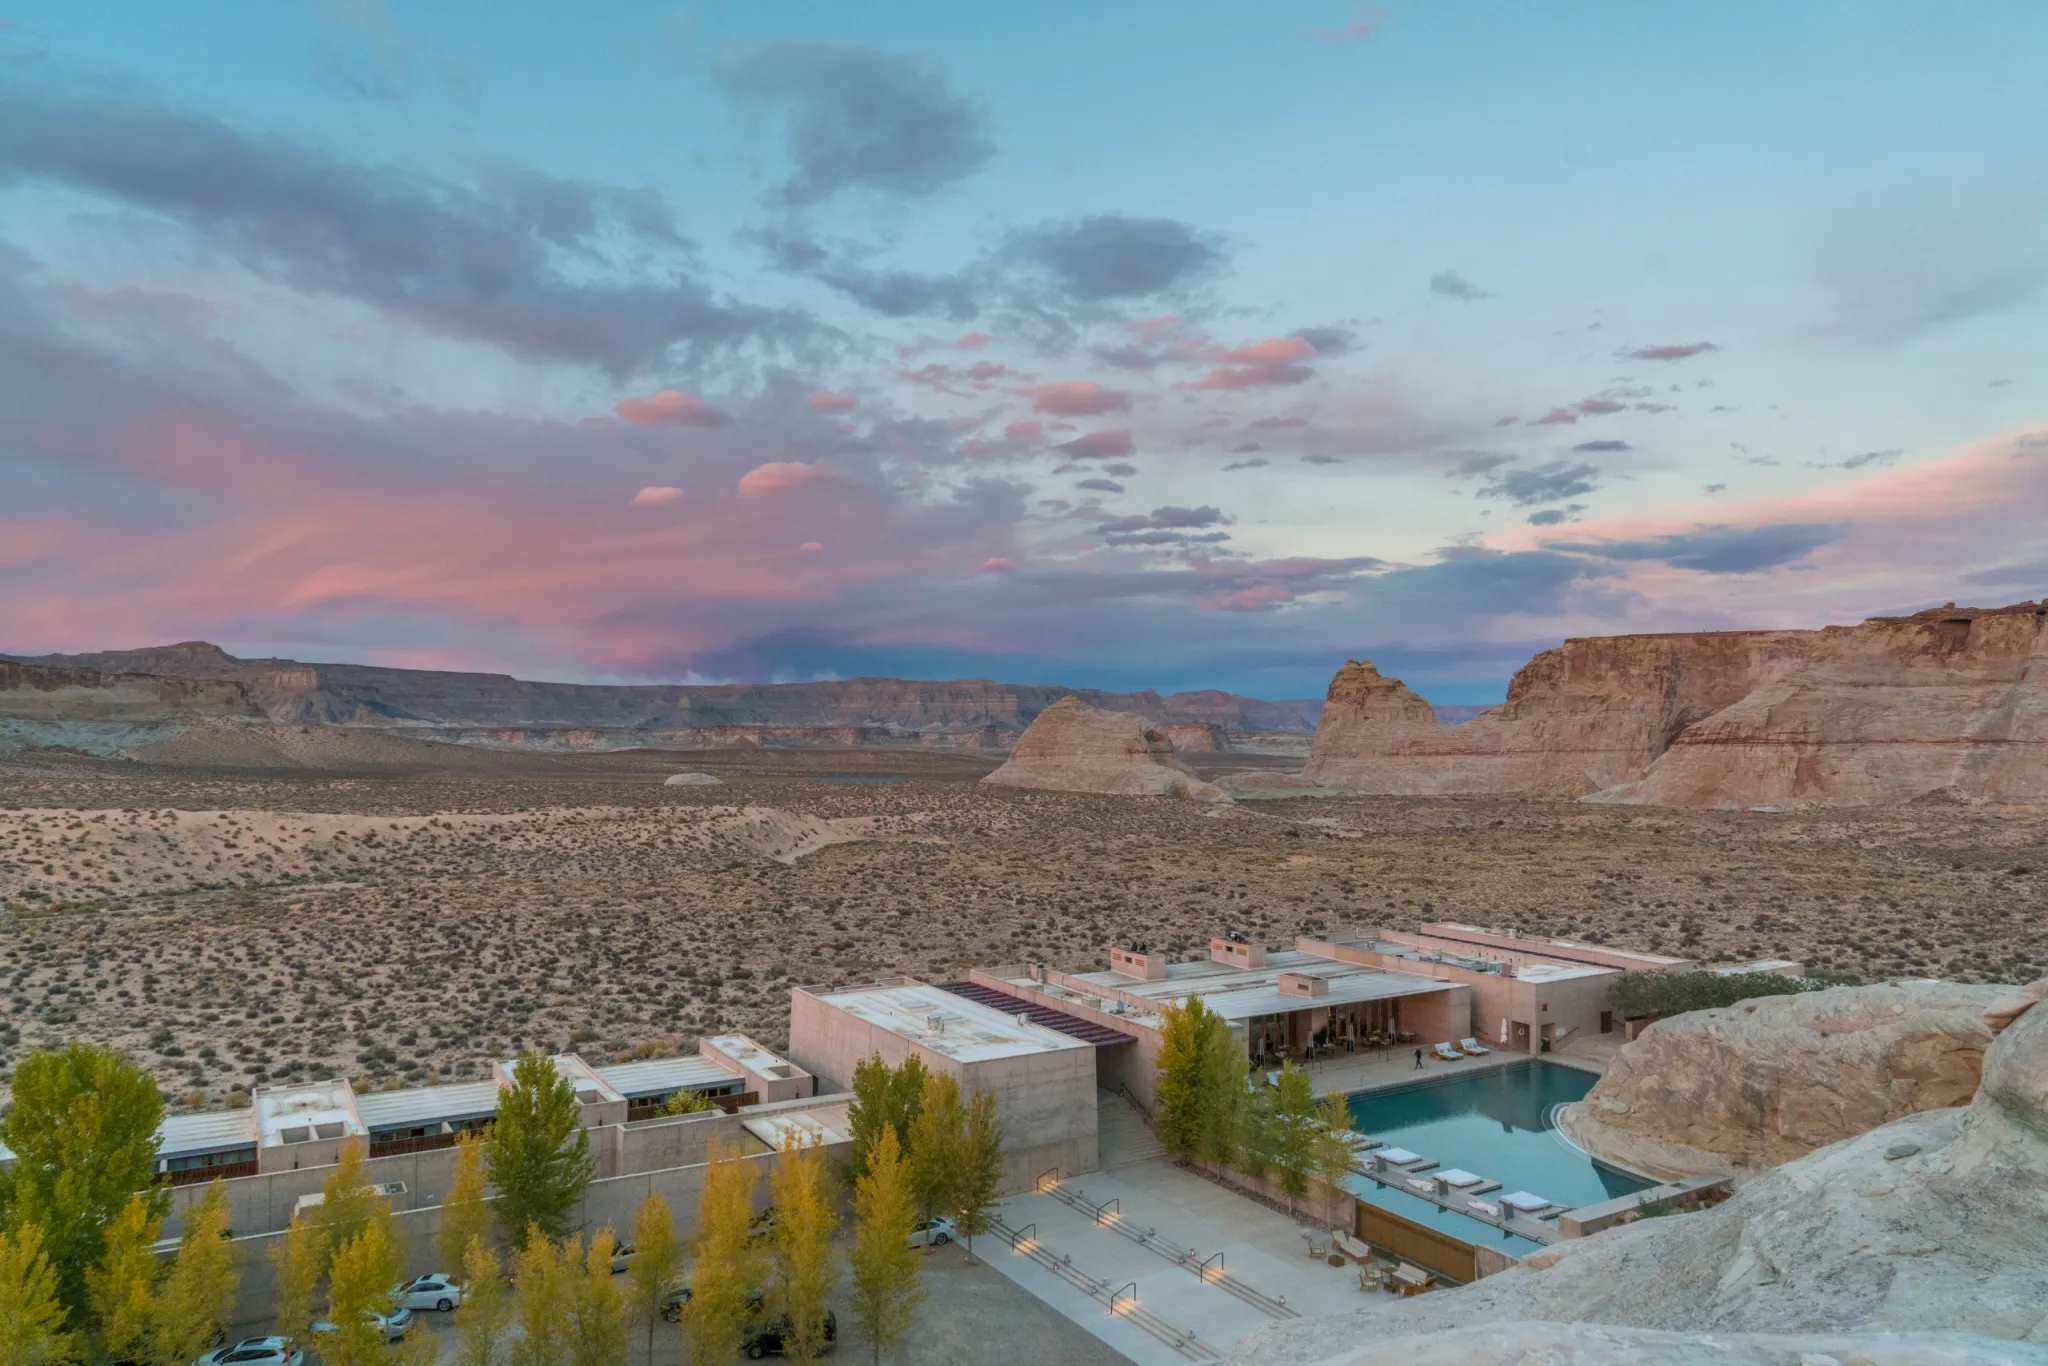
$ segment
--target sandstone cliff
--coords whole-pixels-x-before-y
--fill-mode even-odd
[[[1208,801],[1229,801],[1221,791],[1196,777],[1175,758],[1173,744],[1161,728],[1134,714],[1100,710],[1074,698],[1066,698],[1041,713],[1015,745],[1007,762],[981,780],[996,785],[1097,793],[1182,796]]]
[[[1066,695],[1162,724],[1213,728],[1224,746],[1283,753],[1308,740],[1320,703],[1269,702],[1216,691],[1118,693],[968,680],[925,681],[869,678],[796,684],[610,686],[534,682],[498,675],[236,658],[203,641],[140,650],[40,657],[24,662],[30,667],[230,684],[273,723],[399,728],[431,733],[428,737],[489,747],[588,750],[642,747],[689,749],[735,745],[936,747],[1001,753],[1048,707]]]
[[[2015,988],[1941,983],[1895,983],[1753,999],[1731,1007],[1690,1013],[1655,1023],[1620,1052],[1588,1097],[1561,1113],[1560,1125],[1576,1143],[1603,1158],[1668,1179],[1699,1174],[1746,1173],[1782,1164],[1912,1113],[1966,1104],[1978,1088],[1984,1053],[1997,1033],[2031,1000]]]
[[[1552,1325],[1608,1325],[1690,1336],[1696,1353],[1645,1360],[1799,1363],[1798,1350],[1830,1352],[1823,1343],[1774,1355],[1716,1356],[1716,1347],[1732,1334],[1846,1335],[1937,1332],[1953,1350],[1947,1355],[1885,1355],[1858,1346],[1872,1362],[2034,1362],[2048,1342],[2048,1007],[2023,1011],[1986,1050],[1981,1086],[1968,1107],[1912,1114],[1759,1175],[1717,1207],[1669,1218],[1649,1219],[1533,1252],[1515,1269],[1448,1292],[1374,1304],[1351,1313],[1277,1324],[1238,1343],[1232,1361],[1260,1366],[1321,1362],[1431,1361],[1419,1348],[1488,1325],[1532,1321]],[[1527,1353],[1470,1360],[1615,1362],[1637,1360],[1623,1353],[1544,1356],[1539,1337]],[[1392,1339],[1418,1350],[1393,1359],[1360,1351]],[[2005,1344],[1981,1349],[1968,1333]]]
[[[1333,680],[1304,777],[1312,785],[1358,792],[1417,795],[1480,793],[1592,797],[1598,800],[1728,808],[1807,805],[1883,805],[1938,794],[1997,802],[2048,799],[2048,606],[2026,603],[1994,610],[1949,608],[1815,631],[1784,630],[1575,639],[1537,656],[1514,677],[1505,703],[1455,728],[1439,725],[1422,700],[1362,662],[1346,663]]]

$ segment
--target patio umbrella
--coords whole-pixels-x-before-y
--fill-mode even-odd
[[[1509,1040],[1509,1022],[1507,1017],[1501,1017],[1500,1043],[1504,1046],[1508,1044]]]

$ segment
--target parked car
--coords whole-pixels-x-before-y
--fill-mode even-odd
[[[771,1355],[785,1355],[785,1340],[793,1330],[789,1315],[783,1315],[771,1320],[758,1322],[746,1335],[742,1345],[744,1353],[749,1359],[759,1359]],[[828,1309],[823,1320],[823,1341],[828,1350],[836,1341],[836,1318]]]
[[[615,1275],[623,1273],[628,1270],[633,1258],[637,1255],[637,1248],[629,1242],[619,1242],[614,1244],[610,1262],[611,1273]]]
[[[410,1282],[402,1282],[391,1291],[391,1298],[395,1306],[410,1310],[431,1309],[440,1312],[450,1312],[462,1303],[462,1290],[447,1273],[432,1273],[421,1276]]]
[[[231,1347],[223,1347],[207,1353],[196,1359],[194,1366],[304,1366],[305,1354],[288,1337],[267,1336],[242,1340]]]
[[[366,1310],[365,1315],[381,1332],[387,1342],[395,1343],[402,1340],[408,1332],[413,1320],[413,1311],[407,1308],[398,1308],[388,1315]],[[339,1331],[338,1326],[328,1320],[318,1320],[311,1325],[311,1331],[317,1335],[335,1334]]]
[[[773,1206],[769,1206],[756,1215],[749,1226],[749,1238],[757,1240],[766,1239],[774,1233],[778,1220],[777,1212]]]
[[[680,1321],[683,1305],[691,1301],[693,1294],[691,1286],[683,1285],[669,1291],[663,1301],[663,1317],[667,1322],[676,1323]],[[750,1314],[759,1314],[765,1302],[765,1289],[757,1289],[748,1296],[747,1305]]]
[[[943,1246],[952,1241],[957,1231],[953,1221],[942,1216],[916,1223],[907,1238],[908,1246]]]

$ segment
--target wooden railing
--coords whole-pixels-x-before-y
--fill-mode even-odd
[[[257,1175],[259,1166],[255,1160],[250,1161],[191,1168],[158,1173],[155,1178],[156,1184],[174,1187],[208,1183],[217,1178],[230,1180]]]
[[[419,1136],[371,1140],[368,1151],[368,1158],[378,1158],[451,1148],[457,1144],[458,1135],[453,1133],[444,1133]]]

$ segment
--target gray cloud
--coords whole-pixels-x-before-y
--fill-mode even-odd
[[[1090,433],[1059,444],[1055,448],[1074,460],[1123,458],[1131,455],[1135,448],[1129,429],[1112,429]]]
[[[781,114],[795,171],[776,193],[781,203],[795,208],[818,204],[849,188],[861,187],[896,195],[925,195],[979,170],[994,153],[979,106],[957,92],[936,64],[921,54],[888,54],[864,47],[798,40],[779,40],[725,51],[716,62],[716,77],[729,95],[740,102],[772,109]]]
[[[1155,508],[1148,514],[1131,515],[1106,521],[1099,525],[1106,544],[1115,546],[1211,544],[1229,540],[1228,532],[1205,530],[1227,524],[1230,520],[1213,506],[1187,507],[1170,505]]]
[[[1835,464],[1831,467],[1846,470],[1860,469],[1873,465],[1888,465],[1904,452],[1899,447],[1865,452],[1853,455]]]
[[[1576,453],[1613,453],[1630,452],[1632,448],[1629,443],[1619,440],[1595,440],[1577,444],[1571,448]]]
[[[1015,236],[1002,254],[1006,260],[1042,272],[1059,293],[1075,303],[1098,303],[1163,295],[1214,273],[1226,260],[1222,245],[1211,235],[1177,220],[1104,214],[1065,223],[1048,224]]]
[[[1535,526],[1549,526],[1556,525],[1572,520],[1576,514],[1585,510],[1585,504],[1572,503],[1560,508],[1544,509],[1531,514],[1526,518],[1527,524]]]
[[[261,276],[306,292],[350,298],[406,317],[436,332],[490,343],[527,358],[589,362],[621,376],[666,360],[677,347],[695,354],[755,340],[782,346],[817,331],[808,318],[720,301],[680,267],[689,251],[660,195],[501,169],[468,184],[359,162],[278,137],[251,137],[216,119],[151,103],[0,80],[0,179],[48,180],[178,221]]]
[[[1327,357],[1342,355],[1357,349],[1358,339],[1356,332],[1350,329],[1336,326],[1318,326],[1298,329],[1290,335],[1308,342],[1320,356]]]
[[[1475,301],[1493,298],[1493,294],[1465,279],[1455,271],[1445,271],[1433,275],[1429,282],[1431,291],[1434,295],[1466,301]]]
[[[803,233],[778,229],[756,229],[745,235],[766,250],[777,269],[813,278],[875,313],[887,317],[942,316],[958,322],[970,319],[979,310],[974,283],[968,274],[930,274],[868,267],[852,251],[835,253]]]
[[[1648,345],[1622,350],[1616,353],[1618,358],[1647,361],[1677,362],[1702,354],[1718,351],[1719,347],[1714,343],[1703,341],[1694,343]]]
[[[1746,573],[1795,562],[1834,540],[1842,528],[1827,524],[1787,523],[1744,528],[1721,525],[1703,525],[1691,532],[1669,534],[1641,540],[1573,543],[1547,542],[1545,549],[1584,555],[1612,561],[1655,561],[1679,568],[1719,574]]]
[[[1527,469],[1513,469],[1489,475],[1485,486],[1475,495],[1482,498],[1504,498],[1519,507],[1560,500],[1595,491],[1600,470],[1592,464],[1555,461]]]
[[[1126,486],[1106,478],[1090,478],[1079,481],[1074,485],[1077,489],[1118,494],[1126,491]]]
[[[1445,478],[1473,478],[1514,462],[1515,457],[1501,453],[1484,451],[1462,451],[1453,453],[1455,461],[1445,473]]]
[[[327,0],[316,17],[313,62],[316,77],[329,88],[364,100],[391,101],[405,98],[412,90],[413,54],[410,42],[392,21],[383,0]]]
[[[1268,467],[1271,463],[1268,459],[1260,457],[1232,462],[1222,467],[1223,472],[1227,472]]]

